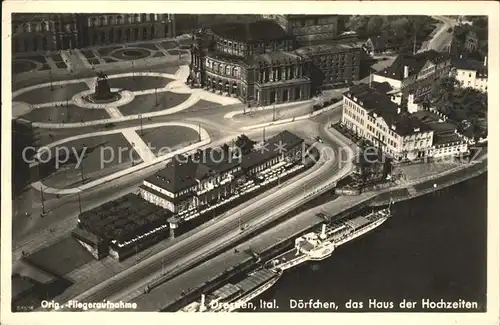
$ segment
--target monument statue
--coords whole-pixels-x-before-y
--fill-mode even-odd
[[[115,97],[117,95],[113,93],[112,93],[107,79],[107,75],[103,72],[97,72],[97,80],[95,88],[95,92],[94,96],[93,96],[95,100],[108,100]]]

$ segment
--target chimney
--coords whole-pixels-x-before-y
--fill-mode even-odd
[[[404,79],[408,78],[409,74],[409,68],[408,66],[404,66]]]
[[[323,224],[322,227],[320,238],[324,239],[325,237],[326,239],[326,224]]]
[[[484,65],[486,68],[487,64],[487,56],[485,56],[484,61]]]

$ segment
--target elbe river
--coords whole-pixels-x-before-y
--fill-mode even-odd
[[[308,262],[285,272],[277,284],[253,301],[257,311],[268,312],[332,311],[334,302],[338,312],[368,312],[385,311],[406,312],[417,311],[482,312],[486,311],[487,207],[487,172],[478,177],[420,197],[397,203],[393,207],[393,217],[373,231],[340,247],[325,261],[314,263]],[[475,302],[478,308],[447,309],[451,306],[422,304],[422,299],[432,302],[454,302],[460,306],[460,302]],[[261,308],[260,301],[271,302],[275,300],[278,308]],[[416,302],[411,309],[400,307],[403,300]],[[306,304],[311,301],[330,304],[326,308]]]

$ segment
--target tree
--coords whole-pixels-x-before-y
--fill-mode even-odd
[[[431,101],[435,102],[441,100],[447,101],[456,88],[460,86],[459,82],[453,77],[444,77],[440,79],[439,78],[438,82],[433,84],[431,91]]]
[[[256,141],[254,141],[249,138],[245,134],[241,134],[243,135],[238,136],[235,142],[236,147],[238,147],[243,155],[249,154],[254,148]]]

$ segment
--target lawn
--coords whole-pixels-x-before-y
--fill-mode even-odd
[[[143,59],[148,57],[152,54],[149,50],[138,48],[123,48],[125,49],[120,49],[111,53],[110,56],[118,59],[125,60],[134,60]]]
[[[114,51],[122,48],[122,46],[109,46],[111,47],[106,47],[98,48],[97,51],[99,53],[101,57],[105,56],[109,56],[110,53]]]
[[[14,60],[13,62],[12,69],[14,73],[18,73],[27,72],[33,70],[37,68],[37,65],[33,62],[25,60]]]
[[[16,97],[15,96],[15,101],[20,101],[25,102],[31,104],[38,104],[51,102],[58,101],[65,101],[71,99],[75,94],[89,89],[85,83],[81,82],[82,83],[77,83],[61,85],[53,85],[53,89],[52,91],[50,85],[42,88],[36,89],[23,93]]]
[[[37,108],[22,116],[22,118],[35,122],[56,123],[76,123],[80,122],[104,119],[110,118],[110,115],[103,109],[90,109],[84,108],[74,105],[68,105],[68,107],[64,106],[60,107],[53,107]]]
[[[188,99],[190,95],[188,94],[180,94],[168,92],[160,92],[157,94],[158,98],[158,105],[156,105],[156,99],[155,94],[144,95],[136,96],[134,100],[130,103],[120,107],[119,108],[122,114],[127,115],[141,114],[163,110],[171,108],[176,106],[182,103]]]
[[[165,41],[159,44],[165,49],[168,50],[173,49],[178,47],[180,45],[177,42],[173,41]]]
[[[159,88],[163,88],[169,83],[174,80],[166,78],[160,77],[140,76],[129,77],[113,78],[109,78],[108,82],[111,88],[115,88],[126,89],[132,91],[136,91],[150,89]]]
[[[59,276],[63,276],[69,273],[87,263],[93,260],[93,258],[90,253],[73,238],[69,236],[26,257],[26,260],[31,264],[51,273]]]
[[[143,129],[142,136],[140,131],[136,131],[157,156],[159,152],[163,155],[198,141],[198,132],[190,128],[179,126],[166,126],[154,128]]]
[[[149,43],[142,43],[138,44],[134,44],[133,47],[149,49],[150,50],[157,51],[158,49],[158,48],[155,44]]]
[[[66,152],[70,152],[71,159],[66,163],[61,163],[58,169],[55,163],[55,159],[48,163],[52,165],[52,174],[43,181],[48,186],[59,188],[65,188],[78,186],[82,184],[81,176],[83,168],[84,184],[132,166],[132,158],[136,164],[141,161],[138,155],[132,148],[130,144],[121,133],[109,134],[111,135],[89,137],[68,142],[51,149],[51,156],[56,157],[56,150],[59,150],[59,156],[61,161],[65,160]],[[82,165],[77,166],[76,161],[75,152],[80,158],[84,152]],[[43,160],[47,160],[47,155],[42,155]]]

